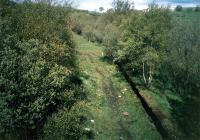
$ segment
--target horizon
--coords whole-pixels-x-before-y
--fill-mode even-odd
[[[183,7],[197,7],[195,6],[200,5],[200,0],[131,0],[129,1],[134,2],[134,9],[139,10],[143,10],[148,8],[148,5],[154,1],[157,4],[161,6],[170,6],[171,9],[174,9],[177,5],[181,5]],[[95,11],[99,11],[99,7],[103,7],[105,12],[107,10],[112,8],[112,4],[113,0],[76,0],[75,2],[76,8],[82,10]]]

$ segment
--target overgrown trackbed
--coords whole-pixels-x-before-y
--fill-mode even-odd
[[[126,81],[121,75],[116,66],[106,60],[102,57],[102,53],[103,47],[93,43],[91,43],[81,37],[77,35],[74,35],[74,40],[76,41],[78,54],[79,58],[79,63],[83,73],[82,77],[85,85],[89,91],[88,95],[89,99],[88,108],[89,111],[88,116],[89,120],[86,127],[91,128],[94,134],[94,139],[103,140],[118,140],[122,139],[127,140],[158,140],[162,139],[155,127],[148,117],[143,108],[138,98],[133,94],[131,94],[131,88]]]

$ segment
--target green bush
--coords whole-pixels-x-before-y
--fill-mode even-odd
[[[48,3],[36,3],[26,2],[19,4],[12,4],[8,6],[9,10],[6,8],[1,9],[4,14],[0,16],[0,35],[2,36],[0,39],[0,106],[1,111],[0,114],[0,133],[7,139],[36,139],[38,134],[42,132],[42,128],[49,116],[53,114],[64,107],[70,109],[77,101],[84,100],[85,95],[81,86],[81,81],[79,77],[79,70],[77,66],[75,50],[69,27],[68,9],[66,7],[52,6]],[[75,121],[74,124],[75,126],[78,121]]]
[[[161,54],[161,50],[165,47],[166,47],[165,40],[165,34],[167,33],[171,26],[171,19],[169,14],[169,10],[166,8],[159,7],[158,5],[152,4],[150,6],[148,11],[138,13],[136,12],[132,13],[132,14],[129,19],[125,22],[122,28],[124,28],[122,37],[118,45],[119,46],[119,50],[117,52],[114,60],[122,64],[126,69],[133,73],[139,75],[137,76],[143,77],[143,80],[146,86],[149,86],[151,83],[154,75],[157,73],[159,58]]]
[[[105,46],[104,52],[106,56],[113,58],[115,53],[117,50],[117,46],[119,35],[119,31],[117,27],[111,24],[108,24],[105,28],[105,35],[103,41],[103,43]]]
[[[196,6],[194,11],[196,12],[200,12],[200,6],[198,6],[200,5]]]
[[[66,102],[71,102],[73,94],[68,91],[72,85],[71,78],[73,76],[73,72],[71,68],[67,67],[63,62],[67,61],[71,58],[68,57],[70,53],[65,45],[50,45],[40,44],[38,40],[30,40],[27,42],[19,42],[14,50],[7,46],[3,56],[1,57],[2,59],[0,68],[1,72],[1,77],[0,84],[3,101],[6,102],[6,108],[12,112],[12,118],[6,118],[13,121],[11,121],[3,127],[10,127],[28,129],[34,129],[41,126],[48,115],[49,115],[55,111]]]
[[[175,11],[182,11],[183,9],[181,5],[177,5],[175,9]]]
[[[65,108],[61,110],[50,118],[48,120],[44,127],[44,136],[40,138],[43,140],[53,140],[57,139],[62,140],[78,140],[83,136],[85,132],[82,124],[85,118],[85,114],[86,112],[81,108],[85,107],[84,103],[78,103],[75,105],[70,109]]]
[[[167,38],[168,46],[166,49],[165,53],[160,70],[160,76],[164,83],[169,83],[173,85],[173,89],[182,94],[195,94],[199,93],[200,85],[199,86],[200,80],[199,70],[200,66],[200,62],[198,61],[200,54],[199,55],[200,50],[199,46],[200,38],[199,34],[200,32],[199,22],[193,22],[189,23],[185,22],[182,21],[177,24],[169,34]]]

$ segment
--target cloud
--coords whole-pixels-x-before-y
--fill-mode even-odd
[[[104,7],[105,10],[112,8],[112,0],[79,0],[79,4],[78,8],[80,9],[94,11],[99,9],[99,7]]]
[[[79,5],[78,8],[81,9],[93,11],[98,10],[100,6],[104,7],[105,10],[112,8],[112,1],[114,0],[78,0]],[[192,7],[197,5],[200,4],[200,0],[154,0],[154,1],[160,5],[165,5],[165,6],[169,5],[173,8],[177,5],[182,5],[184,7]],[[148,4],[152,2],[153,0],[132,0],[134,1],[134,5],[135,9],[139,9],[140,10],[148,8]]]
[[[156,0],[156,2],[160,5],[170,5],[172,9],[173,8],[174,8],[178,5],[182,5],[184,7],[195,7],[195,6],[200,4],[200,0]]]
[[[146,9],[148,8],[148,4],[152,2],[152,0],[134,0],[134,8],[139,10]]]

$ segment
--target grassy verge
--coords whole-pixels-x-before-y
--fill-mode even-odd
[[[154,82],[151,87],[147,88],[145,87],[143,82],[139,79],[142,79],[137,77],[132,77],[132,80],[136,82],[140,91],[140,93],[145,99],[154,112],[158,117],[161,121],[163,125],[170,133],[174,138],[174,139],[189,140],[198,140],[200,136],[200,109],[199,111],[200,104],[200,100],[199,96],[187,95],[181,95],[174,92],[168,89],[166,89],[164,85],[157,81],[154,81]]]

